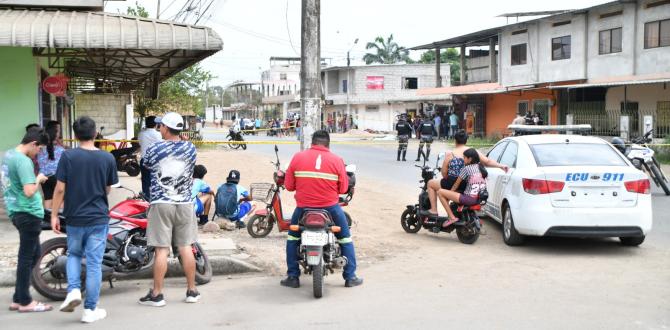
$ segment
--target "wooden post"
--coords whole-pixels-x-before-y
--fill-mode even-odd
[[[436,83],[435,87],[437,88],[442,87],[441,66],[441,51],[440,47],[436,47],[435,50],[435,61],[436,79]]]
[[[465,54],[466,48],[463,44],[460,48],[460,84],[465,86],[466,82],[466,73],[465,66],[466,68]]]

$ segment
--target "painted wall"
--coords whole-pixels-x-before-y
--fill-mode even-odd
[[[663,47],[648,49],[644,49],[644,27],[645,23],[660,20],[670,19],[670,4],[650,8],[646,8],[645,3],[650,1],[638,1],[637,18],[638,24],[636,41],[636,49],[637,53],[636,64],[636,70],[635,74],[639,75],[660,73],[665,72],[670,72],[670,47]]]
[[[126,106],[130,101],[130,96],[127,94],[75,94],[75,108],[77,117],[82,116],[90,116],[96,123],[97,128],[104,127],[104,137],[121,139],[126,138]]]
[[[606,109],[609,111],[617,110],[621,109],[621,102],[624,102],[624,95],[625,93],[629,102],[636,102],[640,105],[638,108],[640,112],[649,113],[655,113],[659,102],[666,102],[670,101],[670,84],[660,84],[640,85],[632,85],[627,87],[626,94],[624,91],[624,87],[612,87],[608,89],[606,96]]]
[[[551,121],[547,122],[545,117],[545,124],[556,124],[558,121],[558,115],[556,97],[556,92],[548,89],[539,89],[535,90],[530,90],[496,94],[489,94],[486,98],[486,136],[498,134],[503,134],[507,132],[507,127],[516,118],[517,106],[520,101],[529,101],[529,106],[532,110],[534,100],[549,100],[553,102],[550,112]]]
[[[4,151],[18,144],[25,133],[25,126],[30,123],[37,123],[39,119],[39,98],[38,94],[39,82],[37,66],[32,54],[32,48],[0,47],[0,98],[2,102],[0,106],[0,114],[3,124],[3,128],[0,132],[0,150]]]

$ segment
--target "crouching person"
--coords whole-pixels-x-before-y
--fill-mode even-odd
[[[247,215],[252,213],[255,209],[255,205],[252,204],[252,196],[246,188],[239,184],[240,180],[240,172],[236,170],[231,170],[226,180],[226,183],[220,186],[217,191],[216,198],[216,205],[217,215],[228,219],[236,223],[236,227],[241,228],[246,226],[243,220]]]

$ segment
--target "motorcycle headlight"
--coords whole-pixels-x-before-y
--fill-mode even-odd
[[[642,166],[642,162],[638,159],[634,159],[633,158],[632,163],[636,168],[640,169]]]

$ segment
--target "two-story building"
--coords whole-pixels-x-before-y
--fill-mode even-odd
[[[325,102],[323,114],[324,125],[332,130],[342,131],[350,128],[367,129],[378,131],[392,131],[399,114],[408,114],[412,116],[419,114],[428,114],[434,111],[434,104],[445,106],[451,106],[450,98],[438,100],[431,96],[417,96],[417,90],[422,88],[435,87],[436,81],[435,67],[430,64],[396,64],[394,65],[378,65],[334,67],[323,69],[322,74],[322,79]],[[449,68],[447,67],[441,77],[441,81],[450,82]]]
[[[452,94],[467,107],[469,100],[476,99],[479,105],[485,109],[484,124],[486,134],[504,133],[517,113],[540,113],[546,123],[554,124],[575,123],[587,123],[593,125],[596,135],[637,135],[653,127],[657,137],[670,135],[670,1],[662,0],[632,0],[628,1],[615,1],[579,10],[574,10],[529,21],[507,25],[418,47],[417,49],[460,47],[464,58],[468,47],[485,47],[483,40],[488,40],[488,49],[498,50],[492,61],[498,62],[497,71],[498,79],[491,79],[488,84],[478,84],[420,91],[420,95]]]

